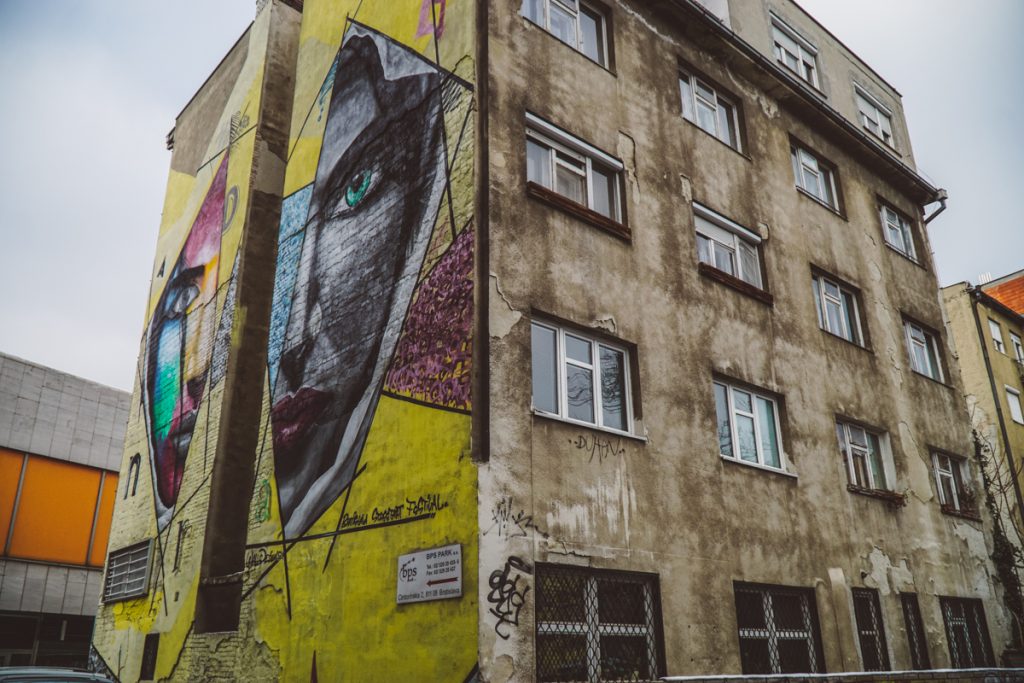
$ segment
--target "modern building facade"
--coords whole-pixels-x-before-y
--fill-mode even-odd
[[[946,197],[916,173],[898,92],[792,2],[512,0],[502,2],[271,0],[176,121],[167,195],[122,469],[141,459],[138,495],[118,501],[95,647],[96,660],[120,680],[346,680],[650,680],[666,674],[809,672],[991,666],[1010,644],[1011,630],[990,556],[993,546],[960,378],[946,337],[925,227]]]
[[[0,354],[0,665],[87,666],[94,617],[101,592],[102,572],[118,480],[129,394],[5,354]]]

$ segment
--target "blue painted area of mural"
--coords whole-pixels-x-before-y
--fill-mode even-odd
[[[275,278],[268,349],[268,364],[270,387],[274,387],[292,302],[306,220],[313,187],[311,183],[283,200]]]
[[[317,97],[317,101],[319,109],[317,119],[317,121],[321,121],[327,101],[329,93],[333,87],[338,65],[337,57],[332,63],[331,67],[322,85]]]

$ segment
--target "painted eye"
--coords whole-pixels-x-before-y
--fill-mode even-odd
[[[374,180],[374,174],[369,170],[362,170],[352,176],[345,190],[345,202],[349,208],[355,208],[365,197]]]
[[[199,288],[195,285],[190,284],[180,288],[173,296],[170,307],[170,312],[176,317],[183,315],[191,304],[199,297],[200,292]]]

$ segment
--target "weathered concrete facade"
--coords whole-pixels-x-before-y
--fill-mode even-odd
[[[119,679],[258,680],[638,680],[662,675],[991,665],[1007,645],[1009,628],[991,563],[987,511],[974,505],[969,422],[942,321],[922,210],[941,194],[915,173],[898,93],[792,3],[710,2],[651,3],[634,0],[601,3],[317,0],[269,4],[179,120],[149,316],[123,469],[147,456],[138,496],[119,508],[113,550],[154,542],[151,585],[145,593],[106,601],[95,641],[98,656]],[[199,285],[177,309],[162,274],[191,261],[206,201],[228,204],[233,184],[215,176],[225,147],[233,169],[251,164],[264,203],[233,228],[225,218],[219,261],[238,251],[238,277],[221,270],[214,293]],[[196,299],[211,306],[218,324],[181,367],[161,352]],[[460,594],[433,587],[411,602],[402,587],[414,570],[412,552],[456,552],[458,578],[432,572],[435,586],[458,580]],[[205,365],[186,389],[162,395],[161,372]],[[936,462],[956,462],[957,478],[940,506]],[[854,84],[871,94],[877,132],[869,126]],[[266,143],[264,153],[245,156],[249,130]],[[257,193],[237,184],[239,207]],[[903,619],[910,594],[921,616]],[[753,599],[758,615],[738,617]]]

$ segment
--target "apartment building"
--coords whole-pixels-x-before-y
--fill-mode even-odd
[[[499,2],[271,0],[175,122],[170,175],[125,452],[147,454],[138,496],[117,503],[107,567],[127,567],[124,581],[107,580],[94,644],[97,661],[120,680],[179,679],[549,681],[651,680],[666,675],[796,673],[990,667],[1014,642],[992,560],[993,539],[959,374],[945,331],[926,229],[946,195],[917,174],[898,92],[793,2],[532,0]]]
[[[87,666],[89,644],[100,593],[108,536],[118,484],[118,477],[129,394],[6,354],[0,354],[0,666]]]

